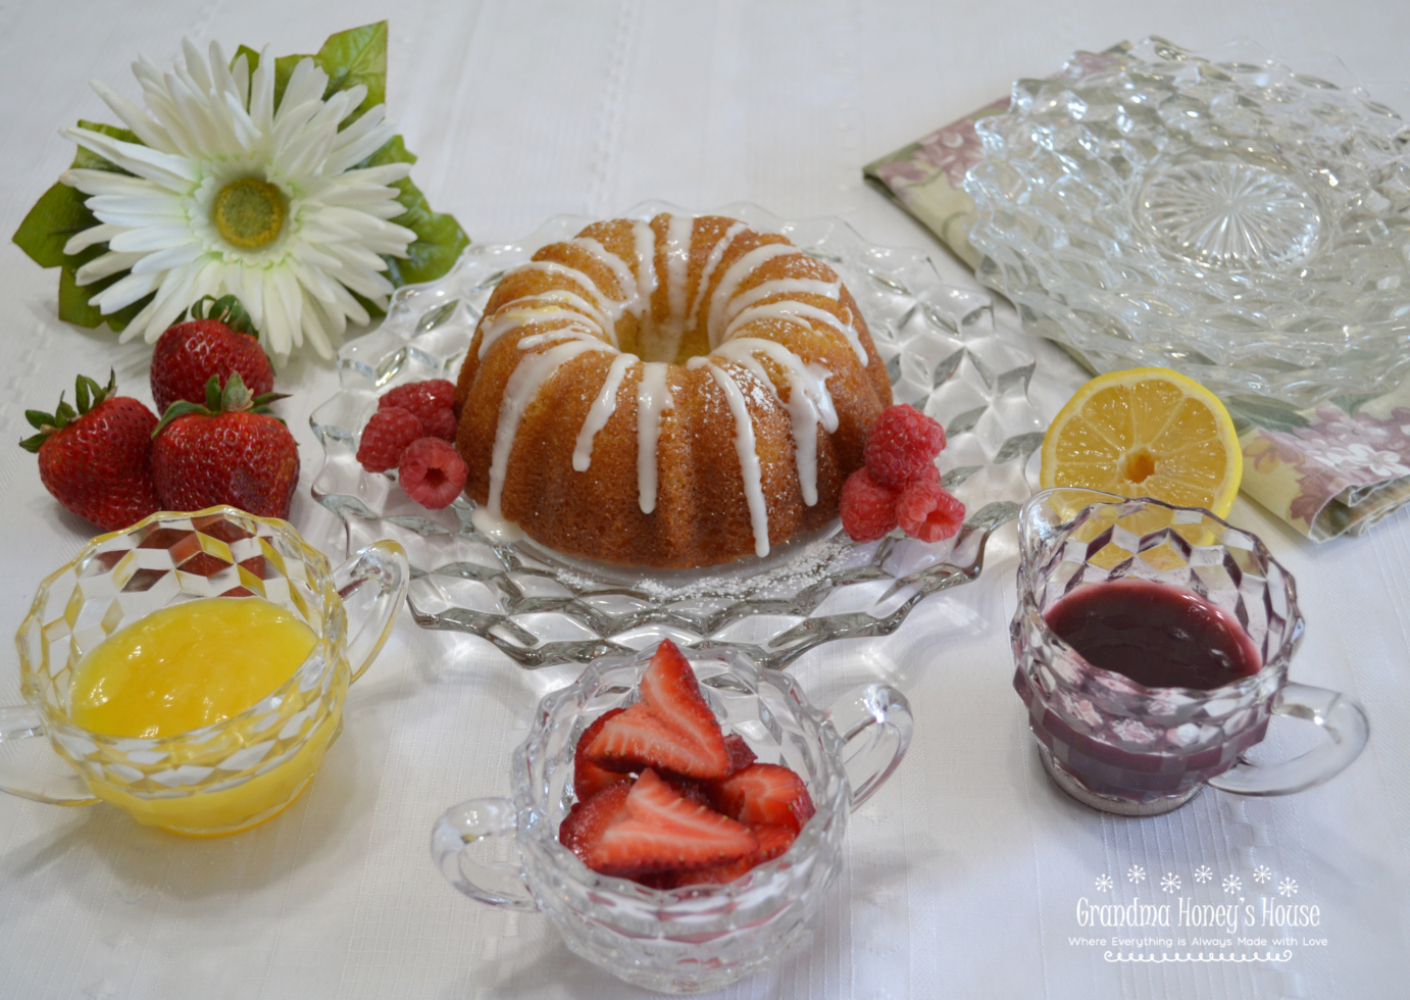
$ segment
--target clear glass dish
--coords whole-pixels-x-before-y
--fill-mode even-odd
[[[968,173],[965,186],[979,210],[969,239],[985,256],[977,275],[1015,304],[1027,329],[1063,344],[1097,372],[1156,364],[1181,370],[1225,397],[1271,398],[1301,409],[1333,396],[1384,393],[1410,369],[1410,164],[1407,123],[1389,107],[1371,100],[1339,62],[1317,67],[1318,76],[1295,72],[1252,43],[1240,42],[1205,57],[1152,37],[1124,51],[1077,54],[1057,78],[1016,82],[1009,111],[978,122],[986,157]],[[1380,88],[1386,100],[1404,100],[1406,88]]]
[[[851,543],[838,524],[778,547],[767,556],[689,572],[633,569],[565,557],[526,539],[507,544],[479,533],[470,521],[474,503],[463,496],[443,511],[429,511],[405,497],[392,474],[368,474],[355,459],[358,437],[382,393],[401,383],[435,377],[455,379],[485,302],[504,273],[546,244],[571,237],[592,219],[558,216],[528,238],[512,245],[470,247],[453,270],[437,282],[398,289],[383,325],[339,351],[340,391],[311,414],[311,423],[326,452],[311,492],[346,525],[348,551],[384,537],[404,545],[414,570],[407,601],[422,627],[468,632],[488,640],[524,668],[630,652],[670,637],[682,646],[736,647],[763,666],[781,668],[810,648],[829,640],[890,634],[929,593],[970,581],[980,574],[987,538],[1031,492],[1023,466],[1041,441],[1045,423],[1026,395],[1035,360],[995,331],[987,296],[941,284],[930,260],[920,251],[870,246],[840,219],[786,222],[753,205],[736,204],[717,210],[757,229],[779,232],[833,266],[856,297],[890,373],[896,402],[909,402],[943,422],[950,442],[940,461],[944,484],[968,506],[967,522],[955,539],[928,545],[899,533],[866,545]],[[650,201],[624,214],[642,220],[677,207]]]

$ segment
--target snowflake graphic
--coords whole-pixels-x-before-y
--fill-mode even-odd
[[[1194,873],[1194,879],[1198,882],[1202,884],[1209,882],[1213,877],[1213,871],[1207,866],[1201,865]]]
[[[1145,880],[1146,876],[1145,870],[1140,865],[1133,865],[1130,869],[1127,874],[1128,879],[1134,883],[1139,883]]]
[[[1260,865],[1255,870],[1253,874],[1253,879],[1261,884],[1269,881],[1272,877],[1272,873],[1266,866]]]
[[[1162,890],[1168,893],[1180,889],[1181,885],[1180,878],[1176,875],[1172,873],[1168,873],[1160,882]]]
[[[1278,885],[1278,892],[1285,897],[1290,897],[1298,892],[1296,881],[1290,878],[1286,878]]]
[[[1114,881],[1107,875],[1103,873],[1096,881],[1095,886],[1098,891],[1110,891],[1114,886]]]
[[[1222,883],[1223,889],[1226,893],[1234,893],[1242,890],[1242,886],[1241,879],[1236,875],[1230,875],[1225,877]]]

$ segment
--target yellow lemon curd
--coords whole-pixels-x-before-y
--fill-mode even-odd
[[[286,683],[316,645],[317,636],[297,615],[259,597],[197,599],[164,607],[123,628],[86,654],[77,666],[71,690],[70,717],[75,724],[93,733],[121,737],[157,738],[174,736],[234,718]],[[346,681],[342,681],[332,711],[315,721],[306,741],[292,756],[265,772],[218,791],[179,786],[170,790],[143,788],[141,792],[87,776],[92,792],[130,812],[140,822],[187,834],[209,836],[237,832],[271,818],[292,802],[310,781],[339,726]],[[172,766],[186,763],[211,768],[243,746],[243,736],[231,727],[220,742],[228,752],[210,746],[217,737],[186,747],[172,747]],[[260,732],[252,742],[271,738]],[[215,778],[235,778],[236,771]]]

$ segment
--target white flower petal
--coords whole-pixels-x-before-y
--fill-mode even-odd
[[[159,286],[162,276],[158,274],[136,275],[130,274],[90,298],[90,305],[98,305],[102,314],[108,315],[129,305],[155,290]]]
[[[106,243],[123,231],[122,227],[106,224],[100,224],[82,231],[69,239],[64,247],[63,252],[68,255],[75,255],[92,246],[102,243]]]
[[[129,253],[109,252],[80,267],[75,274],[76,285],[83,286],[129,269],[148,256],[143,253]]]
[[[109,242],[110,249],[127,252],[132,251],[151,251],[162,250],[192,242],[191,232],[188,227],[169,225],[157,225],[127,231],[116,236]]]
[[[156,193],[98,194],[86,200],[87,207],[96,214],[101,212],[145,217],[155,221],[174,218],[184,220],[186,215],[180,201],[166,192],[156,189]],[[132,225],[137,223],[118,223]]]
[[[195,243],[187,243],[182,245],[164,250],[140,255],[141,261],[132,265],[133,273],[158,272],[190,263],[205,255],[206,250]]]
[[[297,64],[291,74],[275,116],[275,128],[279,125],[280,117],[286,114],[287,109],[293,109],[310,102],[321,101],[328,84],[327,74],[310,59],[306,57]]]
[[[252,81],[249,110],[256,129],[263,135],[267,135],[272,129],[274,116],[275,60],[268,45],[262,51]]]
[[[333,355],[332,343],[322,324],[320,312],[313,304],[311,297],[305,293],[300,314],[301,329],[306,339],[321,357],[332,360]]]
[[[113,139],[101,133],[79,128],[65,128],[62,133],[81,146],[106,158],[123,168],[172,190],[186,190],[199,179],[199,168],[191,160],[144,146]]]
[[[174,152],[175,148],[164,128],[145,114],[137,105],[108,85],[98,80],[91,80],[90,85],[94,90],[123,122],[144,144],[164,152]]]
[[[250,97],[250,76],[248,55],[241,53],[235,60],[231,72],[235,88],[235,95],[243,107],[248,108]],[[213,49],[216,44],[212,42]]]
[[[153,311],[143,335],[148,342],[153,342],[200,296],[193,293],[202,267],[198,265],[188,265],[167,272],[158,290]]]
[[[183,38],[182,43],[183,53],[185,57],[187,73],[201,91],[208,92],[212,89],[212,81],[204,59],[189,38]]]

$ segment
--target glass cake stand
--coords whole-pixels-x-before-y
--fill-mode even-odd
[[[1027,330],[1056,340],[1098,372],[1150,365],[1176,368],[1222,395],[1306,408],[1333,396],[1384,393],[1410,372],[1410,127],[1394,109],[1377,102],[1333,59],[1297,72],[1248,41],[1202,56],[1153,37],[1125,50],[1077,54],[1054,79],[1017,81],[1009,110],[976,123],[986,151],[964,183],[978,210],[969,240],[985,255],[977,276],[1015,303]],[[1383,99],[1406,105],[1405,87],[1378,87]]]
[[[472,246],[442,280],[399,289],[380,328],[342,347],[338,360],[341,389],[309,418],[326,454],[312,494],[344,522],[348,552],[383,537],[402,543],[414,569],[407,601],[419,625],[480,635],[526,669],[636,650],[668,637],[683,645],[739,648],[765,667],[782,668],[808,649],[831,640],[889,634],[926,595],[976,579],[982,568],[986,541],[1031,492],[1023,467],[1042,439],[1045,423],[1027,396],[1035,359],[995,331],[987,296],[941,284],[930,260],[922,252],[870,246],[840,219],[786,222],[753,205],[737,204],[717,210],[759,230],[779,232],[835,269],[856,297],[890,373],[896,401],[914,404],[944,424],[949,442],[940,462],[944,485],[968,506],[967,522],[955,539],[928,545],[897,532],[877,542],[856,545],[835,522],[827,529],[777,547],[770,554],[692,572],[632,569],[563,556],[526,539],[507,543],[479,533],[470,521],[474,503],[463,496],[442,511],[427,510],[406,497],[391,474],[368,474],[355,459],[358,437],[383,392],[405,382],[440,377],[455,380],[482,309],[503,274],[549,243],[569,238],[593,220],[560,215],[525,240],[505,246]],[[639,205],[625,216],[643,219],[679,208],[656,202]]]

